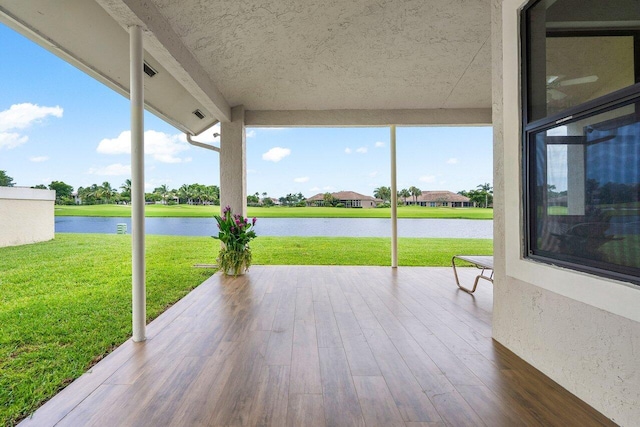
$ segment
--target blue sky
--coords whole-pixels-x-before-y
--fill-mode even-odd
[[[128,150],[129,108],[128,100],[0,23],[0,82],[0,170],[5,170],[19,186],[31,186],[61,180],[76,188],[106,181],[118,188],[131,174]],[[299,192],[308,197],[320,192],[346,190],[369,194],[377,187],[390,185],[389,145],[389,128],[303,128],[271,129],[249,128],[247,134],[248,194],[267,192],[272,198]],[[492,131],[490,127],[475,128],[469,127],[445,128],[436,127],[402,128],[397,131],[398,188],[418,187],[423,190],[467,190],[492,180]],[[150,113],[145,113],[146,142],[145,181],[147,192],[163,184],[175,189],[184,183],[219,184],[218,153],[189,146],[180,131]],[[195,139],[213,142],[213,129]]]

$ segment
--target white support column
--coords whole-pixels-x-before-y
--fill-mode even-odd
[[[398,259],[397,248],[398,244],[397,227],[397,184],[396,161],[396,126],[392,125],[390,128],[390,144],[391,178],[391,268],[398,268]]]
[[[221,209],[226,206],[230,206],[234,214],[239,214],[246,217],[247,205],[246,198],[247,194],[246,177],[246,143],[245,120],[245,111],[243,106],[238,106],[231,109],[231,122],[221,122],[220,153],[220,201]]]
[[[138,26],[129,27],[130,34],[130,80],[131,122],[131,168],[132,238],[132,316],[133,340],[137,342],[146,340],[146,306],[145,271],[145,227],[144,166],[144,113],[143,48],[142,29]]]

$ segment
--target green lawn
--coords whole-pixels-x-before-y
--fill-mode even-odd
[[[248,207],[248,216],[262,218],[329,218],[333,217],[358,218],[390,218],[390,208],[360,209],[317,207],[304,207],[300,208],[282,207]],[[493,209],[475,208],[437,208],[408,206],[398,207],[398,218],[446,218],[469,219],[493,219]],[[220,212],[220,206],[203,206],[181,205],[168,206],[162,205],[146,205],[146,217],[210,217]],[[130,216],[131,206],[108,204],[106,205],[78,206],[55,206],[55,216],[83,216],[126,217]]]
[[[126,340],[131,334],[130,306],[131,290],[130,235],[58,234],[54,241],[0,249],[0,381],[0,425],[12,425],[29,414],[67,384],[79,376],[94,362]],[[191,268],[196,263],[215,263],[217,241],[207,237],[147,236],[147,268],[148,320],[153,319],[212,274],[215,270]],[[338,238],[260,237],[252,242],[255,264],[287,265],[390,265],[390,238]],[[492,254],[492,241],[475,239],[416,239],[400,238],[399,243],[399,262],[401,266],[449,265],[451,256],[456,253]]]

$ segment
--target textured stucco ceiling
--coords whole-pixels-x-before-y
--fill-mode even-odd
[[[199,133],[217,121],[230,121],[230,107],[244,105],[248,117],[259,125],[373,125],[396,124],[488,123],[491,116],[490,0],[264,0],[55,0],[0,0],[0,20],[126,96],[129,89],[128,29],[133,25],[143,27],[146,60],[159,71],[157,76],[145,79],[145,99],[147,108],[185,131]],[[193,113],[197,109],[205,113],[205,119],[198,119]],[[334,113],[323,118],[320,110]]]
[[[209,75],[231,106],[243,104],[249,110],[491,108],[490,59],[490,9],[488,0],[379,0],[332,0],[320,1],[278,0],[265,1],[151,0],[173,30]]]

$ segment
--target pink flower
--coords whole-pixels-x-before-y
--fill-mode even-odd
[[[252,220],[252,225],[255,225],[257,221],[257,219],[255,216]]]

